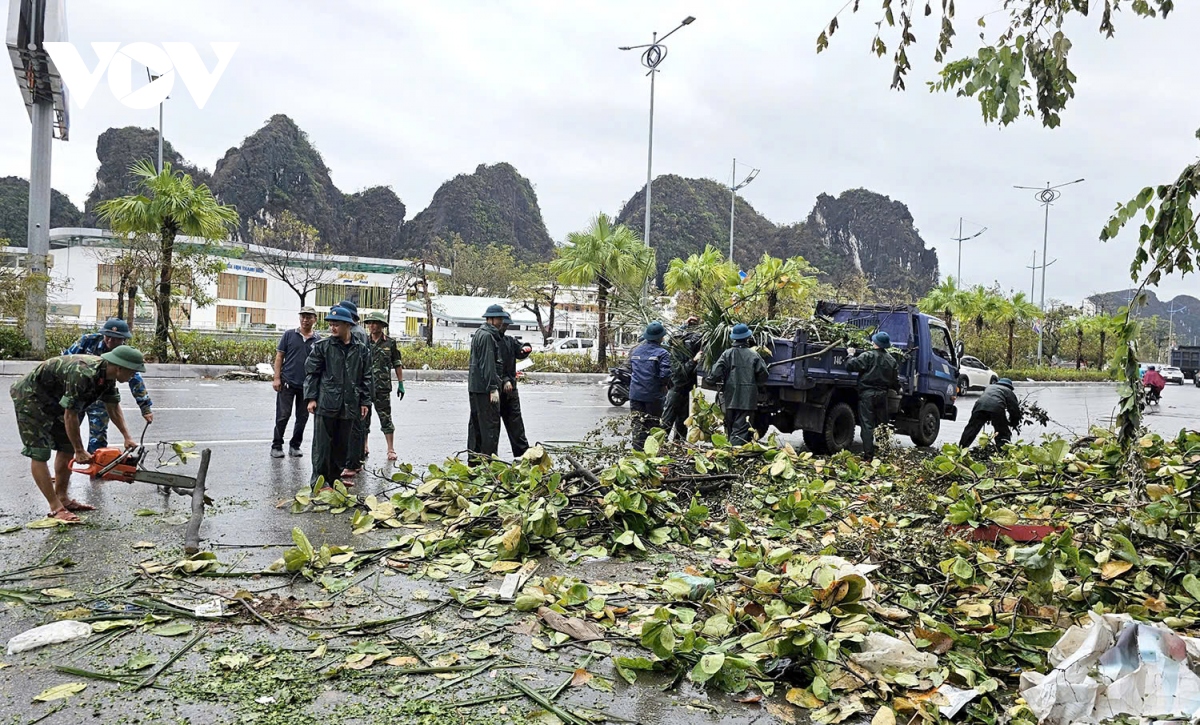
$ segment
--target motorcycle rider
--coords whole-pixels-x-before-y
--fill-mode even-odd
[[[1146,388],[1150,400],[1157,402],[1160,398],[1166,384],[1165,378],[1159,373],[1154,365],[1149,365],[1142,379],[1142,384]]]

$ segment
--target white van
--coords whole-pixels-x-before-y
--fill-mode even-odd
[[[570,337],[556,340],[545,346],[542,352],[561,354],[569,354],[586,355],[596,359],[598,351],[596,345],[596,340],[591,338]]]

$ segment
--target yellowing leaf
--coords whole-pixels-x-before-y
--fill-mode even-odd
[[[86,683],[74,682],[57,685],[49,688],[32,698],[36,702],[49,702],[70,697],[82,691],[87,687]]]
[[[879,709],[879,710],[872,719],[871,725],[896,725],[896,717],[892,710],[889,707],[885,706]]]
[[[47,596],[66,599],[74,597],[75,593],[69,590],[60,588],[53,588],[47,589],[40,590],[42,594]]]
[[[1102,579],[1106,580],[1110,580],[1120,576],[1132,568],[1133,564],[1127,561],[1114,559],[1106,562],[1100,566]]]
[[[992,608],[990,604],[985,602],[968,602],[957,607],[957,610],[968,617],[977,618],[984,618],[992,615]]]
[[[191,624],[184,622],[174,622],[150,629],[150,633],[160,636],[167,637],[171,637],[183,635],[191,632],[193,628]]]
[[[808,709],[817,709],[823,707],[824,703],[813,695],[807,688],[790,688],[786,694],[786,698],[788,702],[794,705]]]

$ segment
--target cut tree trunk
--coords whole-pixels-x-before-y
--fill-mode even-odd
[[[1010,371],[1013,367],[1014,346],[1015,326],[1015,320],[1008,322],[1008,335],[1007,358],[1007,366]]]
[[[607,363],[608,325],[608,281],[600,277],[598,281],[598,293],[597,297],[598,311],[598,364],[603,370]]]

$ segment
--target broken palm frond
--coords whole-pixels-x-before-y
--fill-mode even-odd
[[[554,703],[544,695],[514,678],[505,677],[500,679],[507,684],[519,690],[526,696],[547,711],[553,714],[563,722],[573,725],[586,725],[587,722]]]
[[[436,582],[485,570],[500,577],[531,556],[549,556],[567,562],[664,550],[691,565],[644,581],[615,584],[555,575],[529,578],[508,608],[541,613],[552,641],[541,650],[564,645],[611,647],[607,640],[637,642],[646,655],[613,658],[618,675],[632,683],[640,671],[663,670],[729,692],[785,688],[788,701],[813,710],[815,720],[834,721],[887,706],[937,717],[950,692],[970,692],[967,719],[986,723],[1007,710],[1016,722],[1030,722],[1030,713],[1014,703],[1017,671],[1047,668],[1047,654],[1066,627],[1089,611],[1122,612],[1185,630],[1200,623],[1200,513],[1191,499],[1200,486],[1200,434],[1184,432],[1171,440],[1148,434],[1141,440],[1141,468],[1131,472],[1113,435],[1101,431],[1076,441],[1050,436],[1037,445],[1012,445],[984,460],[951,444],[934,455],[898,448],[881,461],[865,463],[846,453],[823,459],[771,440],[732,449],[718,432],[710,445],[665,444],[657,433],[639,454],[587,445],[559,466],[538,446],[511,464],[494,461],[473,467],[453,460],[406,479],[406,489],[384,500],[335,489],[324,499],[300,493],[294,509],[344,511],[356,532],[405,527],[410,530],[363,555],[347,547],[315,546],[297,528],[294,547],[277,565],[318,580],[329,570],[354,570],[367,559]],[[451,589],[457,605],[488,610],[500,601],[494,588]],[[730,487],[716,500],[701,487],[717,481]],[[588,645],[561,629],[569,620],[583,639],[604,638]],[[577,473],[578,469],[599,470],[596,483]]]
[[[158,676],[165,672],[179,659],[196,645],[207,633],[204,629],[197,633],[164,663],[156,668],[136,685],[135,689],[139,690],[153,685]]]

